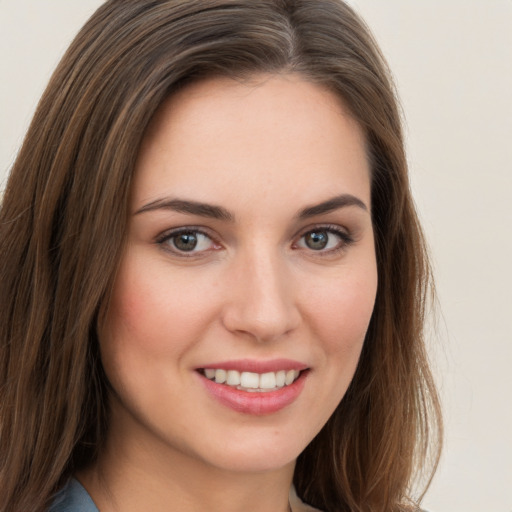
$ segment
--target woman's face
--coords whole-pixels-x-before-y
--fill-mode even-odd
[[[377,275],[370,207],[370,175],[362,131],[335,95],[294,75],[258,77],[249,84],[218,78],[192,85],[170,98],[159,110],[144,139],[135,173],[127,244],[113,291],[112,300],[100,333],[103,365],[113,388],[111,436],[128,450],[140,446],[157,458],[195,462],[234,471],[264,471],[289,466],[323,426],[344,395],[356,368],[375,301]]]

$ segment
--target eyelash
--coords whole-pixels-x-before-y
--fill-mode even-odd
[[[180,228],[164,233],[155,240],[158,245],[162,246],[163,249],[179,257],[186,258],[197,257],[210,250],[198,251],[185,251],[178,249],[172,241],[181,235],[190,234],[203,236],[209,239],[212,244],[221,245],[208,233],[197,227],[191,226],[184,228]],[[302,240],[306,235],[317,232],[325,232],[329,234],[337,236],[340,240],[336,247],[326,250],[316,250],[309,248],[309,252],[317,256],[324,257],[333,256],[347,249],[354,241],[350,234],[335,225],[317,225],[309,228],[301,234],[298,240]],[[299,242],[294,242],[294,248]],[[307,250],[307,246],[301,248]]]
[[[343,230],[337,225],[317,225],[309,228],[301,234],[299,241],[303,239],[306,235],[317,232],[325,232],[331,235],[336,235],[339,239],[338,244],[333,248],[325,250],[320,250],[316,251],[309,248],[310,252],[316,256],[325,257],[334,256],[346,250],[350,245],[354,243],[354,239],[347,231]],[[298,242],[294,244],[297,245]],[[307,248],[303,248],[307,250]]]
[[[179,257],[186,258],[191,258],[196,257],[207,251],[188,251],[190,252],[179,250],[171,241],[179,236],[188,234],[199,235],[206,237],[214,244],[218,244],[218,242],[208,233],[197,227],[191,226],[180,228],[166,232],[156,239],[156,243],[161,246],[165,250]]]

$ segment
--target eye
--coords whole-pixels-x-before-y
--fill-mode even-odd
[[[192,229],[182,229],[166,233],[156,242],[161,245],[167,250],[182,255],[193,255],[217,248],[217,246],[211,238],[206,234],[198,230]]]
[[[339,250],[342,250],[353,241],[350,235],[338,228],[332,227],[320,227],[309,231],[302,235],[297,245],[298,247],[311,250],[317,252],[335,252]]]

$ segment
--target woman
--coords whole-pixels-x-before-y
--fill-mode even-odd
[[[322,511],[415,511],[418,499],[410,491],[414,477],[437,464],[440,424],[439,407],[422,340],[423,311],[430,281],[424,244],[409,192],[399,113],[386,65],[363,23],[348,6],[336,0],[108,1],[96,12],[72,43],[45,92],[9,179],[1,209],[1,300],[0,511],[226,510],[308,510],[306,503]]]

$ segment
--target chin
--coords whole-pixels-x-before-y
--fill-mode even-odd
[[[255,432],[251,438],[243,440],[227,435],[224,443],[209,447],[205,446],[202,450],[197,450],[195,455],[208,465],[226,471],[240,473],[251,473],[272,472],[294,464],[297,458],[308,443],[302,439],[290,439],[289,435],[275,431],[274,432],[262,433]]]
[[[222,470],[230,472],[243,473],[261,473],[277,471],[287,466],[294,466],[297,456],[301,453],[279,453],[275,450],[271,452],[262,453],[262,449],[254,451],[247,451],[239,453],[224,454],[221,458],[216,459],[213,465]]]

